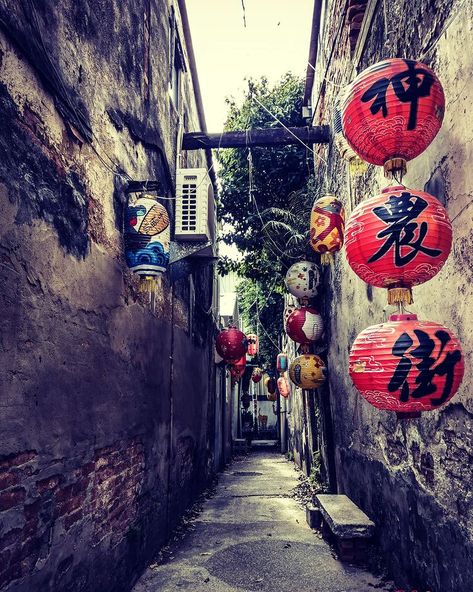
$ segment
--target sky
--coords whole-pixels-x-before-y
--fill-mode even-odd
[[[221,132],[226,118],[227,109],[225,98],[230,95],[238,100],[246,87],[245,78],[266,76],[270,82],[276,82],[287,70],[305,77],[309,49],[313,4],[314,0],[242,0],[187,0],[186,3],[208,131],[215,133]],[[246,27],[243,19],[245,15]]]

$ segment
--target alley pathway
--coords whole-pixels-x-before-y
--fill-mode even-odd
[[[174,592],[180,590],[196,592],[238,592],[251,591],[274,592],[347,592],[392,591],[391,587],[385,585],[377,578],[365,571],[338,561],[325,541],[307,526],[304,512],[289,494],[298,482],[294,466],[279,454],[272,452],[254,452],[250,456],[234,462],[220,477],[216,494],[206,502],[193,531],[189,532],[172,553],[172,559],[167,563],[150,567],[135,586],[133,592]]]

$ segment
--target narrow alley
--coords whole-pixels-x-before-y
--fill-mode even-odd
[[[220,477],[215,494],[205,502],[202,511],[185,537],[170,550],[170,558],[165,562],[151,564],[132,592],[172,592],[186,589],[190,592],[240,592],[246,591],[283,592],[368,592],[372,589],[388,592],[394,589],[365,570],[339,561],[318,531],[311,530],[307,524],[304,511],[291,495],[298,482],[294,464],[277,452],[263,449],[244,457],[238,457]]]

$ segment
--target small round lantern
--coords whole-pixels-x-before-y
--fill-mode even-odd
[[[241,331],[234,327],[230,327],[220,331],[216,339],[216,349],[218,354],[229,364],[241,359],[242,356],[246,354],[247,348],[247,340],[245,335]]]
[[[256,366],[253,370],[251,378],[254,383],[257,383],[261,381],[263,374],[261,368],[257,367]]]
[[[292,265],[287,272],[285,280],[287,290],[294,296],[306,302],[317,295],[317,289],[320,279],[320,273],[319,268],[316,264],[309,261],[301,261]]]
[[[422,63],[413,60],[394,58],[384,60],[364,70],[348,87],[342,107],[342,120],[343,132],[350,145],[360,158],[375,165],[385,166],[385,173],[389,174],[394,171],[406,171],[406,162],[421,154],[430,144],[440,129],[443,120],[445,105],[445,99],[442,85],[433,71]]]
[[[286,353],[279,353],[276,360],[276,364],[277,370],[279,373],[283,373],[287,371],[288,369],[288,357]]]
[[[369,403],[379,409],[395,411],[400,418],[417,417],[424,411],[435,410],[451,399],[459,388],[464,372],[464,359],[460,343],[450,330],[439,324],[428,321],[419,321],[415,314],[399,314],[390,316],[389,322],[369,327],[360,333],[353,344],[349,360],[351,378],[356,388]]]
[[[388,288],[388,303],[393,304],[400,302],[409,305],[412,301],[411,287],[428,281],[438,273],[447,259],[450,252],[452,240],[452,227],[445,209],[436,198],[426,192],[408,189],[402,186],[385,188],[381,195],[365,200],[357,206],[348,220],[345,237],[346,253],[348,261],[354,272],[364,281],[374,286]]]
[[[281,396],[285,398],[288,398],[290,393],[290,388],[289,383],[285,375],[278,377],[277,384],[278,390]]]
[[[326,379],[326,367],[322,359],[318,356],[314,354],[304,354],[294,359],[289,368],[289,373],[291,381],[297,386],[303,389],[313,389],[318,388],[323,385]]]
[[[245,354],[237,361],[230,366],[230,372],[233,378],[237,380],[239,380],[244,373],[246,368],[246,354]]]
[[[126,209],[124,236],[125,255],[127,264],[134,273],[151,282],[158,276],[167,270],[169,262],[170,236],[170,220],[166,209],[153,195],[141,194],[136,200],[130,201]]]
[[[248,347],[248,353],[251,357],[257,355],[259,346],[259,340],[257,335],[255,334],[249,334],[247,335]]]
[[[344,237],[344,226],[345,214],[342,202],[333,195],[327,195],[314,202],[311,213],[310,226],[310,242],[313,250],[321,255],[321,264],[331,263],[331,254],[338,251],[342,248]]]
[[[321,316],[316,309],[308,307],[302,307],[294,311],[288,318],[286,325],[286,331],[289,337],[294,341],[303,345],[307,345],[320,339],[323,332],[323,321]]]
[[[265,383],[267,390],[269,394],[275,394],[277,389],[277,384],[276,380],[272,377],[268,377],[268,379]]]

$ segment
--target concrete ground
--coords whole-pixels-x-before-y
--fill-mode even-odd
[[[181,542],[171,552],[171,558],[165,564],[154,564],[148,568],[135,586],[133,592],[174,592],[180,590],[196,592],[245,592],[368,592],[372,590],[391,592],[393,588],[365,570],[342,563],[336,559],[331,549],[316,531],[312,531],[306,523],[304,510],[290,497],[291,491],[298,483],[297,474],[293,464],[280,455],[269,450],[255,453],[233,463],[220,477],[215,495],[204,503],[203,510]]]

